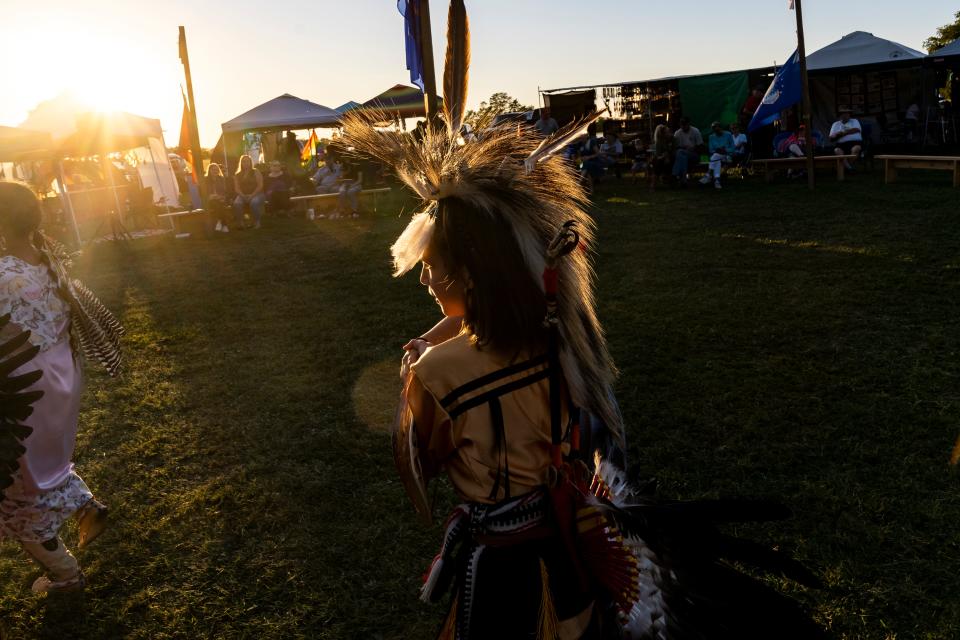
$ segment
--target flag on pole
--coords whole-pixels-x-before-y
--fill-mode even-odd
[[[316,152],[316,148],[318,139],[314,128],[311,133],[301,152],[301,163],[305,164],[311,161]]]
[[[410,81],[424,91],[424,78],[420,22],[420,0],[398,0],[398,10],[404,19],[406,65],[410,73]]]
[[[788,0],[788,10],[795,10],[795,0]]]
[[[195,183],[199,184],[196,167],[193,156],[190,134],[190,110],[186,96],[182,89],[183,105],[183,111],[179,141],[178,145],[182,153],[184,153],[184,158],[190,166],[193,179]]]
[[[185,33],[181,27],[179,38],[178,36],[178,46],[179,58],[182,63],[186,63],[187,59],[187,52],[185,38]]]
[[[802,98],[802,85],[799,61],[799,55],[796,50],[784,65],[780,67],[752,118],[748,126],[748,133],[770,124],[778,119],[782,111],[800,102]]]

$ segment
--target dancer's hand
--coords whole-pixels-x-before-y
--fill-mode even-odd
[[[409,372],[410,367],[415,363],[431,344],[422,338],[416,338],[407,342],[403,347],[405,353],[402,359],[400,373],[401,379],[405,380]]]

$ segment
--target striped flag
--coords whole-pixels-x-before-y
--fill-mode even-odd
[[[190,166],[194,182],[199,184],[196,166],[194,162],[190,137],[190,111],[186,96],[182,90],[183,104],[183,111],[179,141],[179,148],[185,159]]]
[[[311,161],[316,152],[318,139],[314,128],[311,133],[301,152],[301,162],[305,164]]]

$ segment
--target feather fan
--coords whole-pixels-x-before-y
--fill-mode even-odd
[[[543,160],[550,157],[570,144],[577,138],[584,133],[585,129],[605,113],[606,109],[596,111],[582,119],[573,122],[565,126],[550,136],[546,137],[540,144],[524,161],[526,170],[532,172],[536,165]]]

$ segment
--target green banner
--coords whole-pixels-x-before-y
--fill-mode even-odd
[[[725,128],[738,120],[739,112],[748,94],[748,76],[746,72],[741,71],[679,79],[680,99],[683,115],[689,118],[694,126],[700,129],[706,139],[712,122],[719,121]]]

